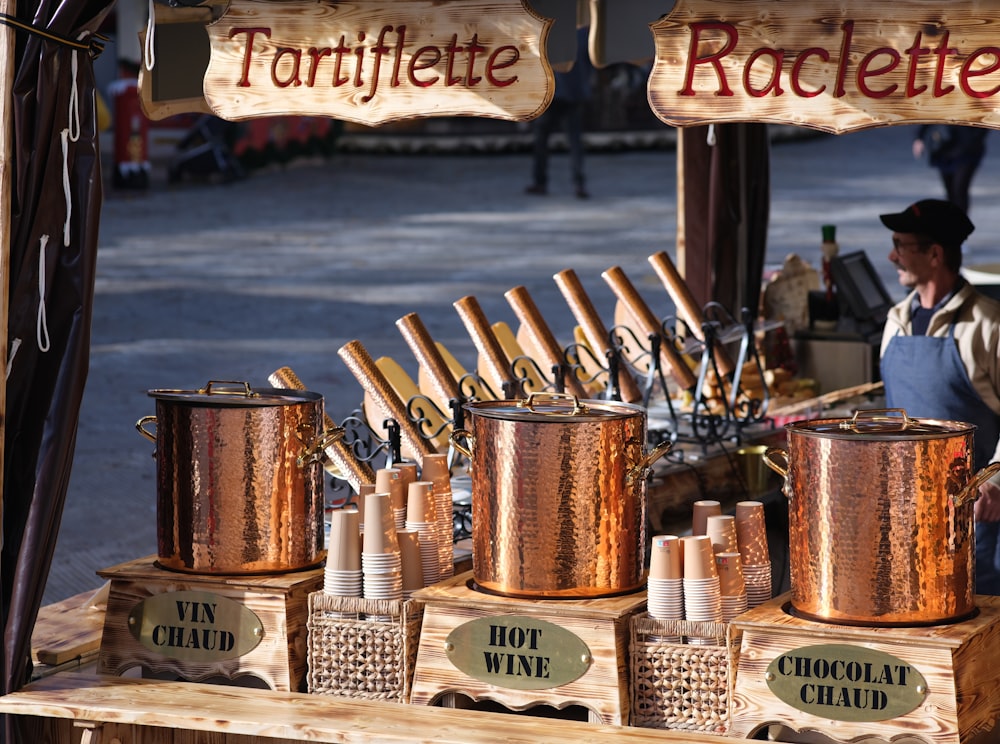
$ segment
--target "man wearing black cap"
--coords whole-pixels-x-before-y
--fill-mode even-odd
[[[902,212],[879,216],[883,224],[893,231],[889,260],[895,265],[900,283],[913,291],[889,311],[881,343],[881,375],[885,383],[887,407],[904,409],[912,417],[959,421],[974,424],[974,466],[977,472],[991,462],[1000,461],[1000,304],[980,293],[961,276],[962,245],[975,227],[961,208],[948,201],[928,199],[912,204]],[[990,480],[982,485],[975,506],[976,528],[976,594],[1000,595],[1000,486]]]

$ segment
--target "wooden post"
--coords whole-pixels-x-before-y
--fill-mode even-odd
[[[3,488],[4,478],[6,403],[6,381],[10,290],[11,184],[12,179],[11,152],[13,118],[11,93],[14,77],[15,32],[11,26],[3,25],[0,29],[0,104],[0,184],[0,372],[3,376],[0,386],[0,523],[2,523],[4,497]],[[16,0],[0,0],[0,11],[9,16],[16,16]],[[2,546],[2,532],[0,532],[0,546]]]

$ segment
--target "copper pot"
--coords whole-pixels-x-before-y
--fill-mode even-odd
[[[852,625],[887,626],[926,625],[960,621],[974,614],[974,529],[973,506],[980,485],[1000,469],[995,463],[973,475],[973,425],[954,421],[912,419],[901,409],[856,412],[853,418],[817,420],[787,424],[788,451],[770,447],[764,454],[767,465],[785,478],[783,490],[789,501],[789,547],[792,610],[810,619]]]
[[[483,401],[465,404],[470,428],[453,431],[452,443],[471,460],[473,575],[478,588],[505,595],[533,598],[576,598],[609,596],[637,591],[644,583],[646,481],[652,464],[670,449],[669,441],[647,452],[646,413],[642,407],[630,404],[579,399],[568,395],[534,394],[525,400]]]
[[[226,575],[287,572],[316,566],[325,559],[324,524],[323,450],[343,435],[343,429],[324,430],[323,397],[307,391],[267,388],[254,390],[245,382],[214,381],[198,391],[153,389],[147,393],[156,400],[156,415],[142,418],[135,424],[142,435],[156,444],[158,564],[165,568],[193,573]],[[155,424],[155,434],[146,429]]]

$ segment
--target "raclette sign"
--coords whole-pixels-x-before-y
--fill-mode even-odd
[[[231,0],[220,18],[207,26],[211,49],[204,84],[204,96],[212,111],[224,119],[237,120],[273,115],[315,115],[372,125],[419,117],[468,115],[517,121],[533,119],[550,104],[555,79],[544,54],[550,21],[532,12],[522,0],[501,0],[440,3],[432,0],[351,1],[315,0]]]
[[[1000,126],[1000,20],[992,3],[975,1],[890,3],[853,0],[794,2],[787,0],[678,0],[671,13],[652,24],[657,57],[648,81],[648,97],[652,110],[664,122],[674,125],[751,121],[801,125],[835,133],[905,122],[954,122]]]

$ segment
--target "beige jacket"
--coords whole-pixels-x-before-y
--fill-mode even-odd
[[[927,336],[943,337],[947,335],[951,322],[956,321],[954,333],[960,355],[973,386],[987,406],[1000,417],[1000,303],[978,292],[973,285],[966,283],[960,291],[930,319]],[[913,292],[889,310],[883,334],[880,353],[884,354],[890,340],[898,334],[911,335],[910,311]],[[1000,441],[991,461],[1000,461]]]

